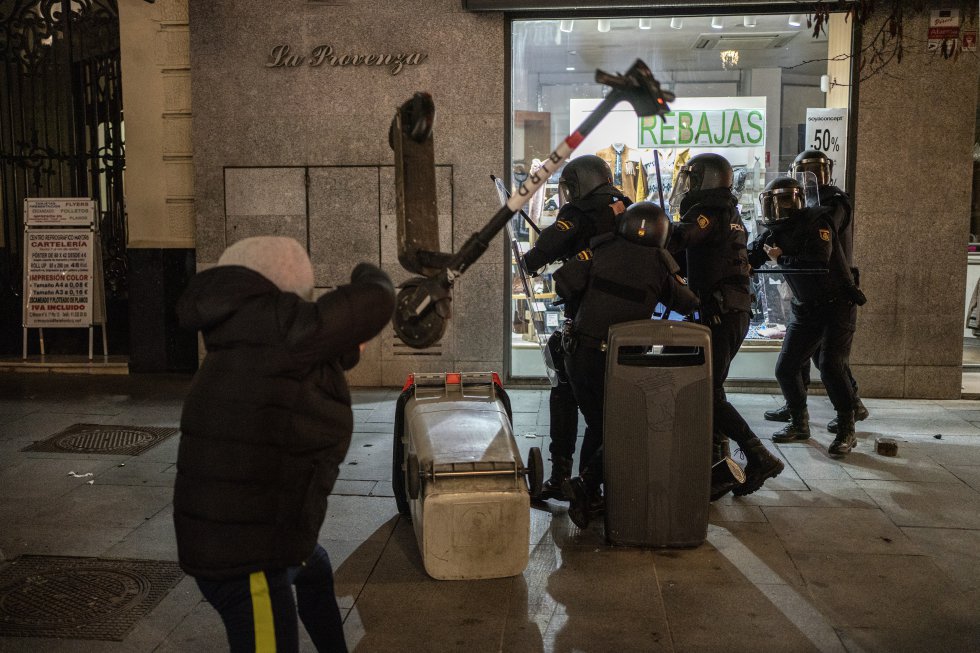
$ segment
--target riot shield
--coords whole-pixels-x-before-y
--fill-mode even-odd
[[[557,371],[551,357],[547,344],[550,334],[547,330],[545,315],[545,306],[544,301],[537,298],[529,275],[522,262],[523,252],[515,232],[515,221],[522,219],[531,220],[523,214],[517,214],[506,224],[506,231],[515,263],[513,267],[517,270],[524,293],[525,299],[517,301],[526,302],[526,307],[531,316],[537,342],[541,350],[548,378],[552,386],[557,386],[558,382]],[[509,193],[500,178],[492,177],[502,206],[506,205],[509,198]]]

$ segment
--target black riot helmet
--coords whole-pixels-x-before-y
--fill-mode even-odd
[[[682,171],[687,170],[690,181],[690,191],[699,191],[720,188],[732,189],[734,176],[732,167],[728,160],[719,154],[711,153],[704,153],[693,157],[682,167]]]
[[[688,193],[717,189],[732,189],[734,178],[732,166],[723,156],[713,153],[704,153],[695,156],[688,160],[680,169],[670,195],[669,203],[673,212],[678,214],[681,202]]]
[[[648,247],[664,248],[668,238],[671,224],[669,218],[660,206],[651,202],[644,201],[631,204],[617,222],[616,233],[620,236],[633,243]]]
[[[828,157],[825,153],[818,150],[809,149],[804,151],[797,155],[790,169],[791,174],[795,174],[807,172],[811,172],[816,176],[817,184],[820,186],[830,185],[833,171],[833,160]]]
[[[566,164],[561,173],[559,181],[559,195],[562,203],[582,200],[598,188],[607,184],[611,184],[613,176],[608,164],[598,156],[592,155],[585,155],[571,160]]]
[[[767,184],[764,190],[759,196],[760,203],[762,208],[762,225],[769,227],[783,223],[798,214],[798,210],[805,206],[805,195],[803,185],[795,178],[786,176],[776,178]]]

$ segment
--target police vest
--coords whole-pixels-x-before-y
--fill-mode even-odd
[[[593,242],[593,256],[590,263],[588,285],[580,303],[574,322],[574,332],[599,340],[605,340],[610,326],[627,321],[650,319],[658,302],[665,301],[670,276],[678,271],[678,265],[666,250],[639,245],[610,234]]]
[[[705,215],[711,219],[711,233],[704,243],[687,249],[687,270],[689,287],[698,295],[702,303],[702,312],[707,316],[736,311],[751,312],[751,299],[749,291],[749,268],[746,249],[747,235],[741,219],[733,205],[727,203],[695,203],[684,215]]]

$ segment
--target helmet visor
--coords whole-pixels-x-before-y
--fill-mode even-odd
[[[833,172],[833,160],[828,157],[814,157],[810,158],[806,158],[794,163],[789,171],[793,174],[810,173],[814,175],[818,185],[824,186],[832,184]]]
[[[559,201],[559,205],[563,205],[578,198],[578,193],[577,184],[570,180],[563,177],[559,181],[558,187]]]
[[[796,211],[805,207],[805,199],[803,191],[796,187],[768,189],[759,195],[762,215],[762,223],[766,226],[771,226],[782,223],[794,216]]]
[[[675,215],[680,214],[680,207],[681,203],[691,187],[690,170],[687,166],[682,166],[679,171],[675,182],[672,187],[667,201],[669,206],[670,214]]]

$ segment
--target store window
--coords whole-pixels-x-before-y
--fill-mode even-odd
[[[751,236],[760,230],[758,196],[767,180],[787,171],[798,152],[810,148],[823,149],[835,162],[835,183],[846,190],[851,28],[842,15],[833,15],[825,31],[815,38],[802,15],[751,15],[519,20],[512,21],[510,185],[514,189],[549,153],[552,147],[578,126],[600,102],[606,89],[594,81],[595,69],[622,73],[637,58],[645,60],[663,86],[678,96],[665,118],[639,119],[626,103],[613,110],[571,156],[597,154],[609,162],[617,186],[633,200],[666,201],[679,165],[703,151],[722,154],[734,165],[738,205]],[[552,266],[524,284],[516,265],[512,265],[511,339],[511,374],[515,377],[544,377],[545,369],[539,343],[563,321],[550,275],[558,266]],[[779,275],[757,275],[753,282],[753,316],[747,341],[733,368],[732,376],[772,378],[774,358],[785,330],[789,294]],[[556,173],[528,204],[525,216],[514,220],[510,230],[514,259],[535,243],[535,229],[552,225],[560,208]],[[769,358],[753,366],[752,353],[767,353]]]
[[[972,154],[973,164],[970,227],[970,234],[968,246],[968,260],[965,304],[966,308],[964,336],[963,365],[965,370],[974,373],[980,371],[980,102],[977,103],[976,124]]]

